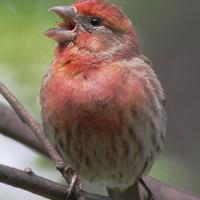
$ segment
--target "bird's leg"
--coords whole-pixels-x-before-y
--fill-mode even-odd
[[[154,195],[143,179],[141,179],[143,178],[139,179],[140,184],[142,185],[148,194],[148,198],[146,199],[151,200],[156,200],[155,196]]]
[[[82,184],[79,178],[79,176],[77,172],[70,166],[64,165],[66,164],[61,163],[61,164],[56,166],[57,169],[62,173],[64,177],[67,177],[67,180],[71,180],[69,182],[69,187],[67,189],[67,199],[72,199],[69,197],[77,197],[78,195],[78,194],[82,188]]]

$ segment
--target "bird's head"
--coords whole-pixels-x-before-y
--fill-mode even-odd
[[[58,15],[62,20],[62,22],[58,23],[58,27],[49,30],[44,34],[48,37],[55,40],[58,44],[57,47],[57,51],[62,53],[67,50],[69,45],[73,45],[77,46],[79,50],[83,50],[91,54],[95,54],[102,55],[103,59],[109,58],[112,56],[122,57],[124,56],[128,57],[132,57],[139,54],[139,46],[135,32],[131,22],[129,19],[118,6],[114,5],[111,1],[107,0],[79,0],[71,6],[58,6],[48,9]]]

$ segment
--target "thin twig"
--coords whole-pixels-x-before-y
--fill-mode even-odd
[[[21,143],[37,152],[41,153],[46,156],[49,157],[49,156],[44,147],[39,141],[32,131],[27,125],[23,123],[14,110],[11,109],[7,106],[0,103],[0,132],[4,135]]]
[[[51,143],[47,136],[43,131],[43,129],[41,125],[34,119],[33,118],[20,102],[19,102],[9,89],[1,82],[0,83],[0,92],[9,103],[12,107],[23,122],[28,125],[33,132],[44,146],[44,147],[47,151],[49,155],[55,164],[57,164],[63,162],[63,160],[59,154]]]
[[[71,183],[73,178],[78,176],[76,171],[73,170],[70,166],[66,165],[64,161],[53,145],[48,138],[42,127],[30,114],[25,108],[17,99],[7,87],[1,82],[0,83],[0,92],[8,102],[23,122],[30,127],[30,128],[37,137],[44,147],[48,153],[50,157],[56,166],[57,169],[61,172],[63,176],[69,184]],[[79,189],[79,184],[76,184],[76,186],[74,189],[75,194],[77,194]]]

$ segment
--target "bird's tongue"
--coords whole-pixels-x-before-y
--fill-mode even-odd
[[[76,15],[76,10],[74,7],[68,6],[59,6],[51,8],[48,10],[51,11],[55,13],[64,20],[62,21],[64,22],[57,23],[58,27],[59,28],[54,28],[50,29],[44,33],[44,35],[60,43],[72,41],[74,41],[76,37],[77,32]]]

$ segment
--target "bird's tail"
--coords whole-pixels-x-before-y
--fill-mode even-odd
[[[110,197],[116,200],[127,200],[140,199],[140,197],[138,183],[135,183],[135,184],[131,186],[125,190],[123,190],[123,191],[118,188],[107,188],[107,190],[109,197]]]

